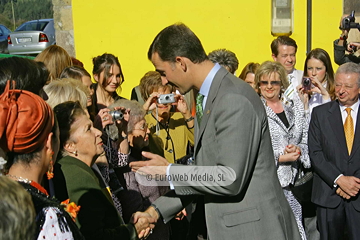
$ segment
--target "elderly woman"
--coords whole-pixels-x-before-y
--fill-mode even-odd
[[[175,96],[177,112],[171,112],[172,103],[158,103],[159,96],[163,94],[171,94],[175,89],[169,85],[162,85],[161,76],[158,72],[150,71],[144,75],[140,82],[140,90],[145,103],[143,109],[150,113],[145,116],[146,121],[149,125],[150,134],[149,143],[149,147],[150,151],[166,158],[171,163],[187,155],[188,146],[194,144],[194,119],[189,110],[186,102],[183,96],[179,95]]]
[[[7,164],[7,177],[19,182],[30,194],[35,207],[36,215],[36,239],[84,239],[70,216],[64,209],[56,199],[50,197],[46,190],[40,185],[43,181],[43,177],[46,172],[49,179],[53,177],[52,171],[54,162],[59,149],[59,131],[51,107],[47,104],[38,96],[30,92],[22,90],[9,90],[9,82],[4,92],[0,97],[0,146],[7,154],[8,159]]]
[[[148,234],[149,229],[145,230],[148,226],[148,221],[144,218],[135,224],[129,224],[125,225],[114,206],[108,191],[101,188],[97,178],[91,168],[98,156],[104,152],[103,145],[101,138],[101,131],[94,128],[91,121],[85,112],[82,106],[75,102],[66,102],[55,106],[54,111],[59,122],[60,136],[60,145],[62,157],[55,166],[55,176],[54,183],[58,198],[62,200],[69,198],[82,208],[76,220],[76,222],[86,239],[137,239]]]
[[[308,127],[305,120],[303,104],[298,100],[292,100],[286,99],[283,95],[284,90],[288,87],[287,76],[286,72],[280,63],[275,62],[265,61],[259,68],[256,73],[255,80],[255,85],[261,97],[267,113],[270,132],[274,154],[278,177],[286,197],[293,211],[303,240],[307,239],[306,238],[302,222],[302,208],[299,202],[294,196],[290,189],[290,184],[294,184],[299,169],[306,168],[310,168],[310,160],[308,154],[307,138],[308,136]]]
[[[125,153],[129,153],[125,159],[123,155],[117,162],[114,161],[109,163],[109,169],[115,168],[117,171],[119,179],[125,189],[118,194],[122,207],[122,211],[125,222],[129,221],[133,213],[146,210],[151,204],[154,201],[169,190],[168,187],[160,187],[156,185],[152,186],[145,186],[141,184],[128,166],[129,162],[143,160],[141,153],[144,147],[147,147],[149,143],[149,133],[150,133],[145,120],[145,112],[139,102],[122,99],[109,106],[111,110],[122,108],[130,111],[126,125],[117,123],[108,126],[108,133],[111,139],[122,139],[120,136],[126,133],[128,141],[128,148],[122,147],[119,146],[119,141],[112,141],[111,149],[116,149],[120,152],[113,154],[119,156]],[[169,239],[169,227],[159,220],[152,234],[148,239],[152,239],[165,240]],[[106,169],[100,165],[101,171],[106,173]],[[112,159],[107,152],[108,159]],[[118,168],[123,165],[125,167]],[[107,178],[106,174],[104,177]]]

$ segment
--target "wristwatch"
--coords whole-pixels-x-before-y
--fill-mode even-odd
[[[185,122],[189,122],[193,120],[195,118],[193,116],[189,117],[191,118],[185,119]]]
[[[342,34],[341,34],[339,38],[341,40],[347,41],[345,40],[347,40],[347,36]]]

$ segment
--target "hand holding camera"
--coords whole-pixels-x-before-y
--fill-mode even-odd
[[[352,28],[357,28],[360,32],[360,25],[359,23],[355,23],[355,11],[353,10],[350,15],[343,17],[342,17],[339,29],[344,31],[344,30],[348,31]]]
[[[360,43],[354,42],[349,42],[351,43],[347,44],[347,51],[348,51],[352,54],[354,54],[359,49],[360,45]]]

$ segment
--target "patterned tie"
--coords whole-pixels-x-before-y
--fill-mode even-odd
[[[199,93],[198,92],[196,99],[196,111],[197,121],[200,127],[200,125],[203,114],[203,108],[202,104],[203,104],[204,95],[203,95]]]
[[[344,125],[344,129],[347,146],[349,155],[351,154],[352,146],[353,146],[354,134],[354,125],[353,120],[351,116],[351,108],[347,108],[345,109],[348,115],[346,118]]]

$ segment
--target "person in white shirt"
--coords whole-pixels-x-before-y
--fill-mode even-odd
[[[271,44],[272,57],[274,61],[281,63],[286,70],[288,75],[289,85],[284,94],[287,98],[292,99],[299,96],[296,93],[296,87],[301,84],[301,82],[303,75],[303,71],[295,69],[296,59],[297,45],[295,41],[291,38],[287,36],[280,36],[273,40]]]

